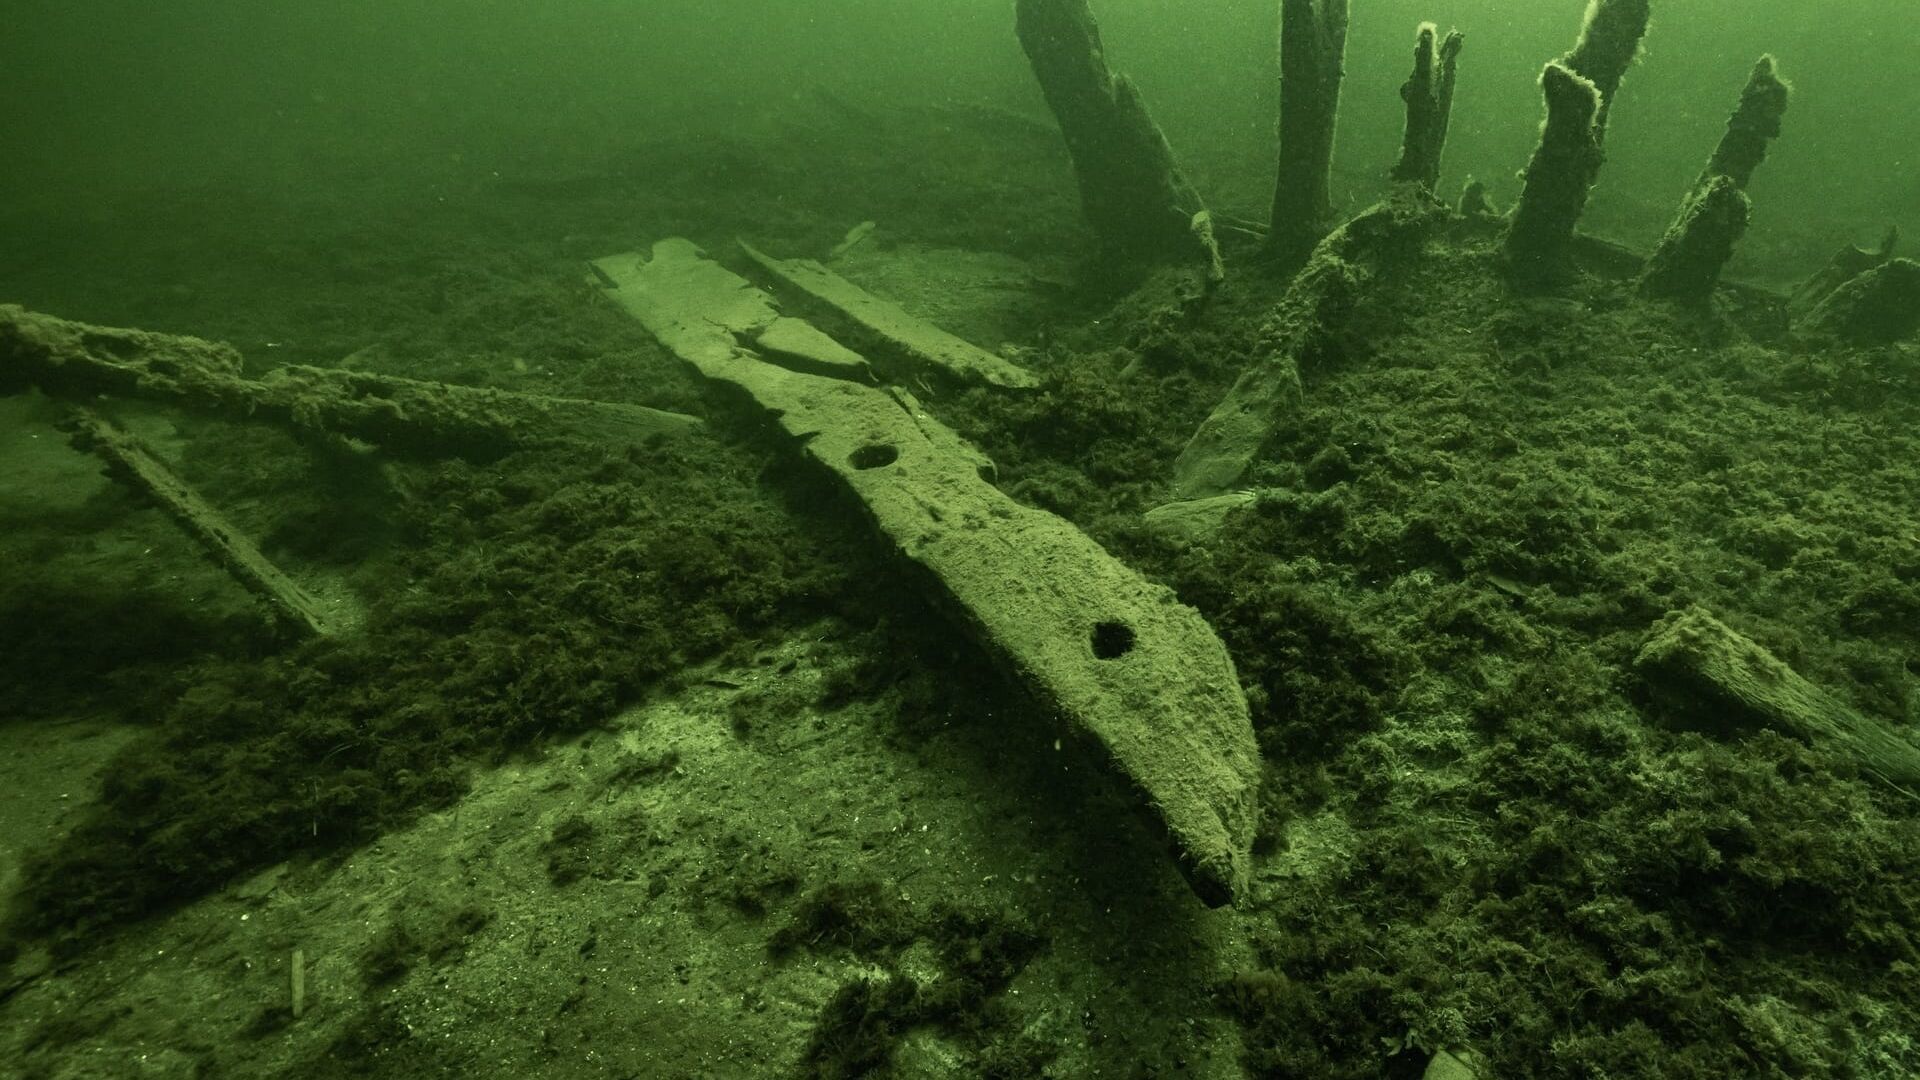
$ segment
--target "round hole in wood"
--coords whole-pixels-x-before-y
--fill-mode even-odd
[[[1115,621],[1103,621],[1096,624],[1092,632],[1091,643],[1094,654],[1098,659],[1107,660],[1116,659],[1125,655],[1133,649],[1135,642],[1135,633],[1128,625]]]
[[[893,463],[898,459],[899,453],[898,448],[890,444],[869,444],[859,448],[850,456],[849,462],[854,469],[865,470],[882,467]]]

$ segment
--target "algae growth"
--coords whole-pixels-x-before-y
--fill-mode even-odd
[[[1520,13],[1283,5],[1341,23],[1346,75],[1300,116],[1341,129],[1292,170],[1332,182],[1280,241],[1264,229],[1277,161],[1208,68],[1155,46],[1150,14],[1098,3],[1123,144],[1153,148],[1121,195],[1206,194],[1121,253],[1077,205],[1105,158],[1068,153],[1004,6],[929,31],[858,13],[925,61],[794,94],[787,51],[742,36],[672,57],[655,30],[597,35],[534,111],[572,126],[544,137],[503,104],[494,143],[465,131],[461,161],[406,158],[408,130],[317,61],[302,77],[343,100],[281,100],[274,155],[192,175],[155,158],[137,186],[36,121],[9,121],[47,150],[0,213],[0,301],[74,320],[232,343],[230,380],[332,393],[352,409],[181,408],[165,370],[86,405],[111,417],[343,620],[344,631],[292,641],[157,512],[66,445],[70,387],[0,400],[1,821],[0,1072],[18,1076],[1411,1077],[1450,1062],[1483,1077],[1912,1076],[1920,1064],[1920,813],[1909,775],[1920,721],[1920,359],[1912,261],[1852,243],[1920,212],[1894,163],[1859,156],[1881,107],[1808,76],[1872,39],[1853,13],[1803,56],[1732,17],[1690,15],[1633,2]],[[1218,911],[1193,895],[1153,808],[1012,660],[869,528],[869,503],[797,452],[778,422],[696,375],[607,301],[587,262],[680,235],[747,276],[736,235],[775,259],[809,258],[1030,373],[1032,387],[899,377],[905,400],[991,457],[997,490],[1072,527],[1200,615],[1231,656],[1260,760],[1244,886]],[[424,438],[399,380],[663,410],[705,422],[643,435],[575,427],[534,443]],[[591,87],[636,54],[675,74],[729,72],[747,104],[637,124]],[[557,4],[510,44],[480,24],[414,37],[428,55],[539,53],[569,17]],[[1190,42],[1239,41],[1278,77],[1273,3],[1187,20]],[[408,55],[416,109],[448,118],[487,90]],[[1737,688],[1700,651],[1718,640],[1772,677]],[[1450,43],[1451,119],[1420,57]],[[0,388],[25,391],[19,339],[0,336]],[[1665,47],[1720,41],[1683,85]],[[757,26],[767,35],[819,33],[792,4]],[[140,71],[135,23],[98,47]],[[1120,622],[1089,643],[1097,660],[1134,648]],[[1494,205],[1448,208],[1471,168]],[[692,6],[662,5],[667,30],[699,26]],[[93,335],[100,357],[130,362],[123,337]],[[1754,140],[1714,150],[1729,119]]]

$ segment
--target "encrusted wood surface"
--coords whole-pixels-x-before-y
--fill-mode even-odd
[[[1871,775],[1907,793],[1920,792],[1920,748],[1886,724],[1856,712],[1805,679],[1758,644],[1697,606],[1665,617],[1634,662],[1648,690],[1668,706],[1726,726],[1764,725],[1780,729],[1836,754]]]
[[[802,259],[781,260],[768,256],[742,241],[741,249],[776,280],[776,284],[826,308],[851,324],[859,336],[877,346],[873,360],[884,365],[886,352],[903,358],[911,374],[951,379],[965,383],[985,383],[1007,388],[1029,388],[1037,385],[1038,379],[1030,372],[909,313],[892,302],[873,295],[815,261]]]
[[[667,240],[655,245],[651,259],[628,253],[594,264],[611,297],[670,349],[709,379],[740,389],[854,493],[869,512],[874,526],[905,558],[925,571],[960,623],[1072,728],[1090,738],[1141,791],[1172,835],[1194,890],[1209,903],[1229,903],[1246,887],[1259,762],[1244,698],[1225,647],[1196,612],[1121,564],[1067,521],[1016,502],[991,484],[987,461],[900,391],[786,369],[766,361],[747,345],[779,315],[764,292],[703,256],[688,240]]]
[[[134,437],[88,409],[76,409],[69,424],[76,446],[102,458],[110,476],[140,491],[189,535],[238,582],[266,602],[278,622],[298,634],[324,636],[336,631],[326,607],[266,558],[250,540]]]
[[[0,304],[0,396],[34,387],[51,397],[85,403],[102,394],[156,401],[232,417],[280,423],[311,434],[361,439],[395,451],[431,455],[489,453],[566,438],[634,442],[685,435],[703,428],[698,418],[637,406],[524,394],[351,371],[290,365],[251,379],[245,374],[240,354],[230,346],[193,337],[79,323]]]

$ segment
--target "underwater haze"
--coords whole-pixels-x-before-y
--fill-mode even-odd
[[[0,1078],[738,1080],[1532,1080],[1909,1080],[1920,1075],[1920,499],[1920,14],[1909,0],[1353,0],[1239,0],[9,0],[0,35]]]
[[[736,0],[320,2],[290,8],[240,2],[120,3],[25,0],[0,45],[0,86],[9,104],[0,126],[10,160],[3,182],[14,200],[83,197],[92,190],[222,179],[266,188],[444,177],[580,164],[629,141],[687,129],[720,131],[761,122],[795,100],[825,92],[858,104],[909,101],[1000,105],[1046,115],[1016,43],[1006,0]],[[1691,181],[1756,56],[1772,52],[1797,91],[1784,135],[1754,191],[1759,207],[1743,270],[1772,279],[1805,272],[1843,239],[1870,240],[1891,223],[1920,235],[1920,177],[1912,117],[1920,114],[1920,90],[1902,57],[1920,31],[1920,13],[1898,0],[1842,0],[1814,5],[1777,0],[1704,0],[1656,7],[1645,53],[1624,93],[1593,220],[1622,239],[1644,241]],[[1392,0],[1354,5],[1336,189],[1353,202],[1373,197],[1398,138],[1410,27],[1427,20],[1468,35],[1445,184],[1473,175],[1489,183],[1499,204],[1511,201],[1538,122],[1540,64],[1564,50],[1584,0]],[[1277,94],[1275,3],[1114,0],[1098,8],[1112,63],[1135,78],[1206,194],[1239,213],[1263,212]]]

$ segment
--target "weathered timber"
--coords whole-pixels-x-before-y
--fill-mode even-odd
[[[1798,286],[1789,301],[1788,309],[1791,317],[1796,320],[1804,318],[1839,287],[1863,273],[1890,261],[1899,247],[1899,229],[1890,226],[1877,249],[1867,250],[1851,243],[1843,245],[1823,268]]]
[[[1565,268],[1565,253],[1605,159],[1604,143],[1610,110],[1625,75],[1637,57],[1649,20],[1648,0],[1591,0],[1574,50],[1544,68],[1541,83],[1548,110],[1538,146],[1523,175],[1523,192],[1515,207],[1505,248],[1517,284],[1539,286],[1553,283]]]
[[[875,296],[811,259],[774,259],[741,240],[740,247],[758,266],[769,274],[783,293],[814,309],[824,309],[832,319],[831,326],[867,352],[867,360],[881,366],[883,372],[902,382],[918,377],[1023,389],[1039,385],[1036,375],[909,313],[892,302]],[[898,360],[889,371],[887,360]]]
[[[1698,306],[1708,301],[1749,222],[1752,207],[1744,191],[1767,152],[1768,145],[1780,132],[1791,92],[1777,76],[1772,56],[1762,56],[1755,66],[1718,145],[1650,259],[1639,287],[1643,295]]]
[[[1100,243],[1111,252],[1126,258],[1181,262],[1210,257],[1191,223],[1205,205],[1178,165],[1171,148],[1131,80],[1109,69],[1098,26],[1085,0],[1016,0],[1016,32],[1046,99],[1059,124],[1075,168],[1083,210]]]
[[[1650,0],[1591,0],[1584,18],[1582,31],[1574,49],[1560,61],[1570,70],[1595,85],[1599,98],[1594,125],[1599,138],[1603,139],[1611,107],[1627,72],[1638,56],[1650,20]]]
[[[1723,135],[1700,178],[1702,183],[1716,175],[1728,176],[1743,190],[1750,184],[1753,174],[1764,160],[1771,142],[1780,135],[1792,88],[1778,77],[1774,57],[1764,54],[1756,63]]]
[[[0,396],[35,388],[51,397],[84,403],[103,395],[150,400],[237,419],[279,423],[311,436],[347,436],[397,452],[427,455],[494,454],[566,438],[633,443],[684,435],[703,428],[698,418],[632,405],[603,403],[421,381],[360,372],[289,365],[249,379],[239,353],[230,346],[197,338],[73,322],[0,304]]]
[[[1544,284],[1557,275],[1604,158],[1597,121],[1602,98],[1596,85],[1556,61],[1545,66],[1540,81],[1548,112],[1535,153],[1522,174],[1523,189],[1512,213],[1504,246],[1511,271],[1521,283]]]
[[[1015,501],[989,483],[987,461],[901,391],[792,371],[763,361],[747,343],[779,314],[765,293],[705,257],[687,240],[656,243],[650,259],[634,253],[610,257],[594,264],[611,298],[704,377],[743,393],[859,499],[879,534],[926,577],[960,624],[1073,730],[1089,738],[1139,790],[1172,836],[1188,881],[1207,903],[1230,903],[1245,888],[1260,766],[1246,706],[1226,649],[1197,613],[1121,564],[1068,522]]]
[[[1420,183],[1429,191],[1437,192],[1457,77],[1458,56],[1464,44],[1464,35],[1453,29],[1436,45],[1438,26],[1425,22],[1418,28],[1412,73],[1400,92],[1406,107],[1406,121],[1400,158],[1389,175],[1395,181]]]
[[[337,631],[326,606],[282,572],[240,531],[135,437],[91,410],[77,407],[67,424],[74,447],[102,458],[109,476],[141,493],[187,533],[222,569],[267,605],[277,624],[300,636],[326,636]]]
[[[1648,261],[1639,285],[1642,296],[1695,306],[1704,305],[1711,298],[1725,266],[1748,226],[1751,212],[1750,199],[1731,176],[1715,175],[1694,189]]]
[[[1794,330],[1804,338],[1831,338],[1848,344],[1868,346],[1888,344],[1920,334],[1920,262],[1906,258],[1893,258],[1860,273],[1833,289]]]
[[[1344,328],[1358,300],[1377,279],[1411,257],[1431,228],[1447,217],[1447,209],[1423,189],[1402,185],[1385,200],[1347,222],[1320,243],[1261,327],[1257,358],[1205,420],[1176,460],[1171,494],[1177,502],[1225,495],[1239,484],[1253,458],[1300,401],[1300,371],[1338,348]]]
[[[1303,260],[1335,224],[1331,195],[1331,173],[1349,17],[1349,0],[1281,0],[1279,150],[1275,190],[1267,240],[1268,250],[1285,262]]]
[[[1920,792],[1920,749],[1887,725],[1855,712],[1793,671],[1759,644],[1732,629],[1700,607],[1695,607],[1665,615],[1634,661],[1636,671],[1653,702],[1697,726],[1726,727],[1770,726],[1801,738],[1904,793]]]

